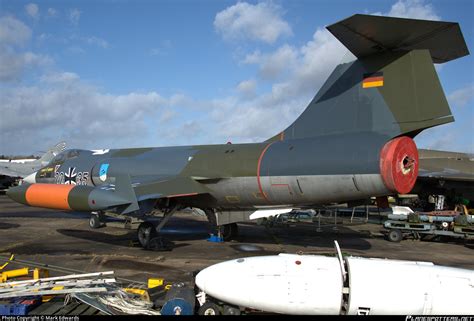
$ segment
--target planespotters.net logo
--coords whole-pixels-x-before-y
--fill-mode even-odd
[[[406,316],[405,321],[474,321],[474,316],[413,316],[410,315]]]

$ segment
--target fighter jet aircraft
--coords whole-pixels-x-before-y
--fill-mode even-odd
[[[425,129],[454,121],[433,63],[443,63],[469,54],[458,23],[395,18],[357,14],[327,27],[356,57],[354,61],[338,65],[303,113],[288,127],[269,140],[259,143],[123,149],[108,149],[96,151],[75,150],[65,151],[53,159],[50,165],[38,171],[31,183],[10,189],[7,194],[13,199],[27,205],[66,210],[97,212],[108,211],[120,214],[139,217],[145,221],[138,227],[138,239],[143,247],[149,248],[157,234],[175,211],[184,207],[195,207],[204,210],[210,222],[218,226],[223,234],[230,237],[237,232],[235,222],[244,221],[255,211],[289,208],[311,208],[318,204],[366,199],[371,196],[382,196],[409,192],[414,186],[418,173],[418,153],[413,137]],[[157,226],[147,220],[156,208],[164,212],[164,217]],[[98,220],[98,216],[92,216],[91,224]]]
[[[423,199],[427,199],[429,195],[446,195],[449,206],[452,207],[462,198],[474,204],[474,154],[421,149],[419,151],[420,166],[418,178],[412,193],[418,194]]]
[[[35,172],[49,164],[52,159],[61,152],[65,150],[66,146],[66,142],[60,142],[54,146],[44,153],[40,159],[29,160],[25,160],[18,162],[13,160],[9,160],[4,162],[0,162],[0,190],[7,188],[12,185],[18,180],[27,176]]]

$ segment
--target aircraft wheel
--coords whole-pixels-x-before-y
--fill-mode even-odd
[[[403,239],[403,235],[401,231],[397,229],[396,229],[389,231],[388,237],[389,241],[394,242],[399,242]]]
[[[91,214],[90,220],[89,221],[89,225],[91,228],[96,229],[102,227],[103,225],[98,214]]]
[[[172,250],[174,246],[173,242],[169,240],[162,236],[156,236],[159,234],[157,233],[156,232],[154,237],[150,238],[147,249],[155,251],[168,251]]]
[[[239,308],[231,306],[225,305],[223,309],[223,315],[240,315],[241,313]]]
[[[140,244],[143,248],[148,249],[150,245],[150,240],[156,237],[156,232],[155,227],[152,223],[148,222],[144,222],[139,225],[137,232],[137,236]]]
[[[217,304],[207,301],[209,302],[204,303],[198,310],[198,315],[219,315],[221,314],[221,310],[219,306]]]
[[[229,241],[235,238],[238,234],[238,227],[236,223],[230,223],[232,224],[227,224],[219,226],[219,231],[224,240],[225,241]]]

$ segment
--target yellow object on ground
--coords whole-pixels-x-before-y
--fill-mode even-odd
[[[14,255],[12,254],[7,262],[5,263],[1,266],[0,265],[0,270],[4,269],[14,258]]]
[[[163,285],[164,283],[164,279],[162,278],[152,278],[148,279],[148,288],[152,288]]]
[[[38,280],[36,279],[44,278],[48,278],[49,276],[49,271],[45,269],[35,268],[33,271],[33,279]]]
[[[42,297],[42,302],[47,302],[49,301],[55,297],[55,295],[45,295],[43,296]],[[64,286],[55,286],[57,287],[53,287],[52,290],[60,290],[64,289]]]
[[[144,300],[149,301],[150,301],[150,298],[148,293],[147,290],[143,289],[133,288],[123,288],[124,291],[128,293],[136,294],[141,296]]]
[[[3,271],[0,275],[0,282],[6,282],[8,279],[21,276],[28,276],[29,270],[29,268],[25,267],[27,268],[15,269],[16,270]]]

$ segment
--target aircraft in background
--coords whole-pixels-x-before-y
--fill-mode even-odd
[[[418,178],[416,183],[411,193],[418,194],[419,198],[425,201],[432,195],[445,195],[448,206],[454,208],[455,203],[463,202],[469,202],[474,205],[474,154],[423,149],[419,149],[419,156],[420,162]]]
[[[60,153],[65,150],[66,146],[66,142],[60,142],[51,148],[43,154],[41,158],[37,159],[32,159],[2,160],[0,163],[0,191],[14,185],[22,178],[24,178],[29,175],[48,165],[53,158]]]
[[[51,163],[24,181],[31,183],[9,189],[7,195],[14,200],[27,205],[56,209],[93,212],[90,223],[92,227],[100,223],[100,215],[105,211],[144,219],[138,229],[138,239],[144,248],[154,247],[159,231],[177,210],[187,207],[201,208],[226,239],[238,233],[236,222],[247,221],[252,213],[293,208],[312,208],[321,204],[364,200],[372,196],[383,196],[408,193],[414,186],[418,175],[419,157],[413,138],[425,129],[454,121],[433,63],[443,63],[469,54],[458,23],[396,18],[356,14],[326,28],[355,55],[356,60],[338,65],[302,114],[287,128],[267,141],[259,143],[100,150],[96,151],[70,150],[59,153]],[[151,219],[157,209],[165,215],[157,225]]]

